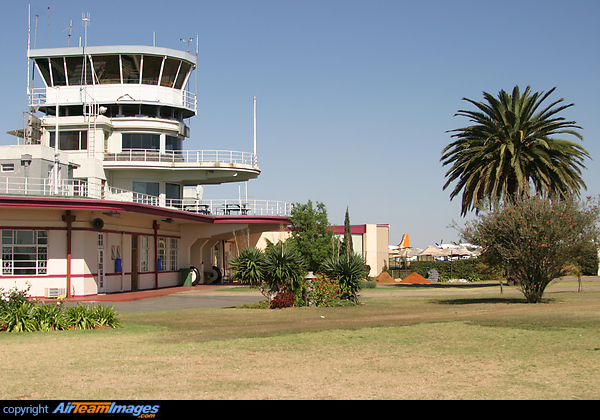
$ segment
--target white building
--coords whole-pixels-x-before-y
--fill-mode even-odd
[[[86,46],[82,47],[33,49],[28,51],[32,71],[28,88],[29,106],[25,128],[11,132],[21,138],[16,145],[0,146],[0,226],[2,241],[0,288],[22,287],[29,282],[32,296],[85,295],[157,288],[182,284],[191,265],[198,269],[200,283],[212,279],[225,268],[224,248],[226,243],[287,225],[290,204],[278,201],[235,199],[207,199],[202,196],[202,185],[245,181],[257,178],[260,173],[255,152],[220,150],[184,150],[184,142],[192,134],[184,121],[196,115],[197,96],[185,88],[196,67],[196,56],[186,52],[151,46]]]

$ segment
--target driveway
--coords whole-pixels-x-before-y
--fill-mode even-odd
[[[117,313],[145,311],[153,311],[179,309],[208,308],[225,308],[234,307],[246,303],[255,303],[265,299],[259,291],[228,291],[235,286],[223,285],[200,285],[191,287],[178,287],[150,290],[68,298],[64,301],[66,306],[73,306],[80,302],[91,304],[101,304],[105,306],[113,306]]]

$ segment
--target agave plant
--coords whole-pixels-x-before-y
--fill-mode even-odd
[[[264,255],[261,250],[253,247],[242,250],[239,255],[230,261],[230,265],[232,269],[232,278],[239,281],[243,284],[253,287],[259,287],[264,277]]]
[[[358,298],[358,291],[360,288],[360,283],[365,277],[367,273],[364,259],[361,254],[352,253],[338,257],[330,257],[325,260],[320,269],[329,276],[337,279],[342,287],[345,297],[353,302],[357,302]]]
[[[306,264],[304,258],[297,249],[283,242],[279,241],[278,243],[267,248],[264,255],[264,267],[266,276],[266,280],[270,285],[272,290],[281,291],[292,291],[300,287],[303,277],[306,272]]]

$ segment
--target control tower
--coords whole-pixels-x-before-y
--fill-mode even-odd
[[[28,56],[42,79],[43,86],[33,86],[33,80],[40,85],[39,79],[32,78],[28,87],[29,107],[33,113],[42,112],[43,116],[37,119],[35,128],[26,130],[25,144],[38,144],[54,149],[57,155],[66,153],[73,168],[72,178],[87,183],[89,196],[107,197],[107,192],[125,191],[161,203],[182,203],[184,187],[245,181],[256,178],[260,173],[255,153],[225,150],[184,150],[184,141],[191,136],[186,120],[196,115],[197,105],[196,94],[188,90],[188,82],[196,67],[197,56],[188,52],[153,46],[129,46],[117,45],[32,49],[28,50]],[[55,172],[56,180],[62,176]]]

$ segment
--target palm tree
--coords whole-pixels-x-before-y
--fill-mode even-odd
[[[477,210],[488,200],[491,206],[505,198],[521,198],[536,194],[546,197],[562,198],[571,195],[578,196],[581,188],[587,188],[581,177],[584,158],[589,158],[588,152],[577,143],[556,136],[571,135],[583,140],[575,121],[568,121],[556,115],[575,104],[561,104],[564,99],[559,99],[546,106],[542,104],[556,88],[551,89],[548,93],[532,93],[529,87],[521,94],[517,85],[511,94],[501,90],[497,99],[488,93],[483,92],[485,103],[462,98],[476,107],[477,111],[459,110],[456,115],[469,118],[473,125],[449,131],[456,140],[444,148],[441,159],[443,166],[452,165],[446,174],[447,182],[443,187],[444,191],[453,181],[458,181],[450,196],[451,200],[462,192],[462,204],[461,215],[465,215],[470,210]]]

